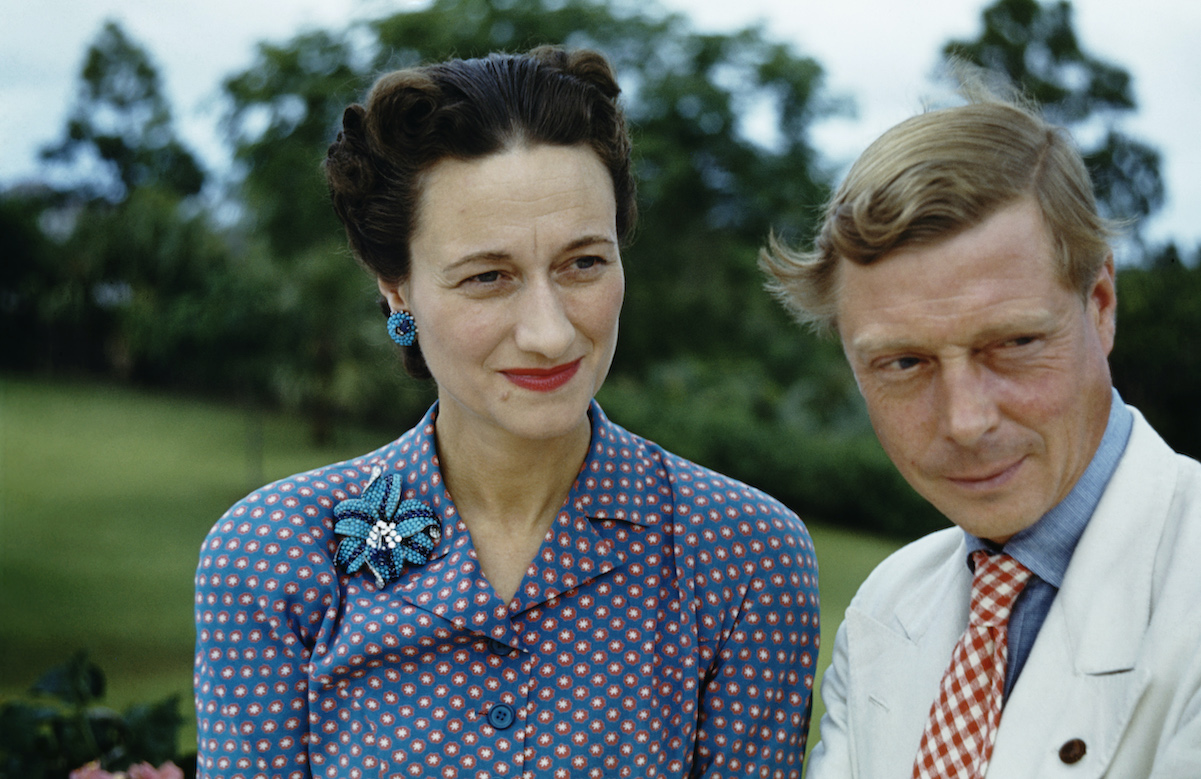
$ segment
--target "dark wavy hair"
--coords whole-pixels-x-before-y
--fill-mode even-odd
[[[586,145],[597,154],[612,178],[616,202],[616,231],[620,241],[626,243],[636,222],[635,186],[631,170],[631,147],[623,113],[617,101],[620,91],[610,64],[600,52],[543,46],[524,54],[494,54],[478,59],[456,60],[391,72],[376,80],[363,105],[355,104],[344,110],[342,128],[322,163],[335,211],[343,224],[354,256],[386,284],[406,281],[410,271],[410,241],[416,229],[424,174],[441,159],[478,159],[522,145],[546,144],[562,146]],[[406,371],[418,378],[431,377],[418,345],[403,348]]]

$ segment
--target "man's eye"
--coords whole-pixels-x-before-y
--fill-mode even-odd
[[[484,273],[478,274],[470,277],[465,281],[479,283],[493,283],[499,280],[499,271],[489,271]]]
[[[901,371],[909,370],[918,366],[921,362],[920,358],[909,356],[892,359],[882,366],[888,370]]]

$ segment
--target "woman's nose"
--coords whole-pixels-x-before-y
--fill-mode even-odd
[[[517,303],[519,307],[516,331],[516,343],[521,350],[553,359],[564,355],[573,343],[575,336],[575,328],[567,314],[566,306],[561,293],[552,283],[544,281],[532,285]]]

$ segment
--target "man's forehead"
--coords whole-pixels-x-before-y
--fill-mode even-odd
[[[1047,330],[1058,322],[1063,313],[1025,300],[1013,300],[987,309],[968,312],[941,312],[932,310],[921,313],[920,319],[898,319],[878,318],[845,334],[844,345],[850,353],[865,355],[919,349],[929,349],[941,344],[954,344],[970,349],[998,340]]]
[[[843,258],[838,261],[835,285],[837,327],[847,345],[894,340],[896,329],[921,328],[946,335],[949,329],[985,332],[1023,326],[1036,327],[1063,308],[1065,296],[1075,295],[1059,276],[1051,240],[1036,202],[1025,199],[997,212],[980,224],[937,242],[911,244],[888,252],[870,264],[859,264]]]

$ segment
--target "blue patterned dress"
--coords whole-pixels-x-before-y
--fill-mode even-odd
[[[531,777],[800,777],[819,642],[817,567],[811,540],[802,522],[778,501],[746,485],[682,459],[610,422],[593,402],[591,447],[579,475],[511,603],[502,602],[480,571],[472,541],[441,478],[434,440],[435,406],[415,428],[372,454],[274,482],[238,502],[217,522],[202,546],[197,576],[195,682],[201,777]],[[351,575],[335,566],[334,506],[361,494],[375,469],[403,476],[404,498],[425,502],[442,521],[440,537],[425,565],[409,565],[383,587],[365,566]]]

